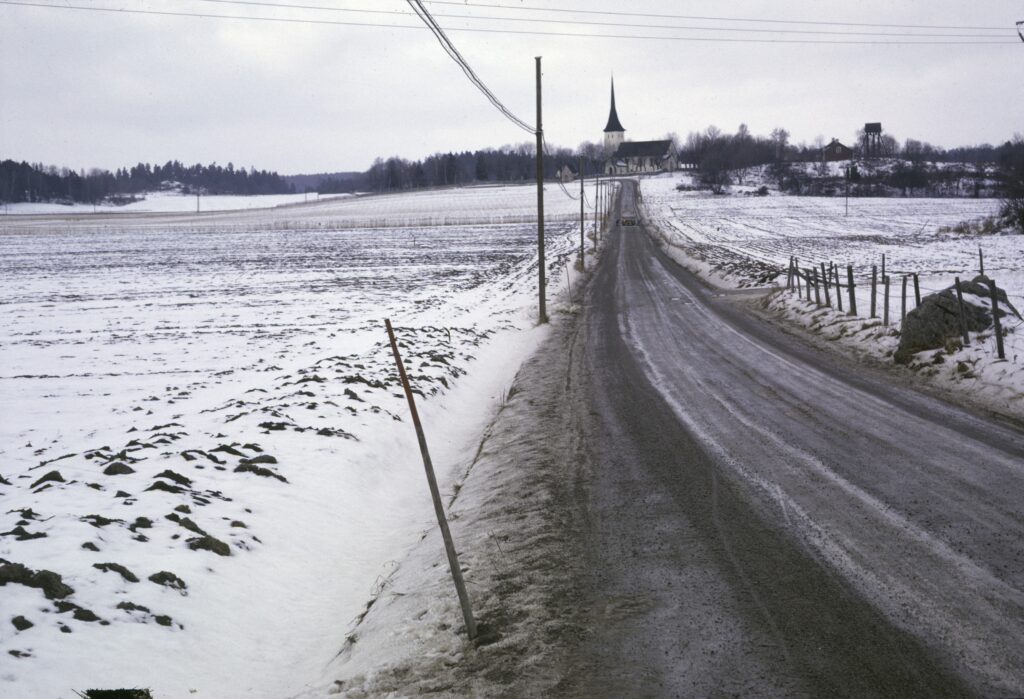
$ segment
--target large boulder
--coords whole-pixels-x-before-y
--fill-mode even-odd
[[[902,324],[899,347],[893,356],[897,363],[909,363],[916,352],[944,348],[948,341],[961,337],[957,298],[955,287],[950,287],[942,291],[925,297],[921,305],[908,313]],[[990,279],[983,275],[979,275],[969,282],[961,282],[967,329],[972,332],[980,332],[992,327]],[[997,295],[1000,320],[1011,313],[1020,318],[1020,314],[1008,301],[1005,290],[997,288]]]

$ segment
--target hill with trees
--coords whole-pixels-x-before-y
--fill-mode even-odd
[[[197,192],[205,194],[281,194],[294,192],[294,188],[275,172],[250,168],[236,169],[231,162],[225,167],[216,164],[187,166],[177,161],[169,161],[163,165],[141,163],[129,168],[120,168],[113,172],[97,169],[76,172],[68,169],[8,160],[0,161],[0,201],[15,203],[26,202],[59,201],[91,203],[122,200],[130,201],[133,196],[143,192],[172,189],[178,189],[186,194]]]

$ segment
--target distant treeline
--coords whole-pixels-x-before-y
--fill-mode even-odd
[[[180,184],[185,193],[200,192],[206,194],[277,194],[294,192],[294,188],[275,172],[243,168],[237,170],[231,162],[225,167],[216,164],[187,166],[177,161],[170,161],[161,166],[141,163],[129,168],[120,168],[112,173],[106,170],[93,169],[87,172],[3,159],[0,163],[0,200],[7,202],[61,201],[95,203],[105,200],[131,196],[140,192],[160,190],[171,183]]]
[[[525,144],[507,145],[497,149],[487,149],[454,153],[438,153],[419,160],[407,160],[399,157],[377,158],[366,173],[344,178],[329,178],[321,182],[317,190],[321,193],[333,193],[359,191],[381,192],[421,188],[481,183],[518,182],[532,180],[536,177],[535,145]],[[579,157],[584,157],[584,172],[588,175],[599,172],[603,162],[603,154],[595,144],[585,144],[575,151],[567,148],[550,148],[544,160],[544,177],[551,180],[567,165],[574,174],[579,169]]]
[[[438,153],[416,161],[398,157],[378,158],[367,171],[283,177],[273,172],[211,164],[186,166],[175,160],[159,165],[140,164],[111,172],[103,170],[77,171],[8,160],[0,162],[0,200],[9,202],[62,200],[82,202],[97,202],[163,188],[168,183],[178,183],[186,193],[229,194],[272,194],[314,190],[321,193],[384,192],[430,187],[534,180],[536,174],[535,145],[530,142],[493,149]],[[901,160],[894,168],[860,168],[858,191],[863,194],[920,194],[940,195],[957,190],[950,182],[975,177],[977,184],[973,193],[1004,194],[1024,188],[1024,143],[1019,136],[998,146],[987,144],[946,149],[910,138],[901,144],[890,133],[881,134],[881,157]],[[792,165],[801,162],[820,162],[824,140],[793,145],[785,128],[776,128],[767,136],[754,136],[743,123],[733,135],[712,126],[683,138],[670,134],[664,137],[674,141],[680,162],[695,169],[703,185],[719,191],[747,168],[770,165],[781,190],[803,194],[828,193],[831,185]],[[585,176],[600,172],[608,155],[599,143],[583,142],[577,149],[550,148],[544,160],[544,178],[554,179],[567,167],[575,174],[582,157]],[[848,143],[859,160],[862,134],[858,131]],[[954,163],[960,167],[937,167],[934,163]]]
[[[384,192],[430,187],[533,180],[536,175],[535,147],[531,142],[492,149],[434,154],[421,160],[409,160],[398,157],[378,158],[366,172],[324,177],[314,188],[322,194],[359,191]],[[752,135],[744,124],[733,134],[728,134],[713,126],[682,139],[672,133],[665,137],[674,141],[681,162],[695,167],[708,186],[721,187],[728,183],[729,173],[761,165],[781,165],[797,162],[820,162],[824,142],[791,144],[786,129],[776,128],[768,137]],[[1006,168],[1012,167],[1020,147],[1009,141],[999,146],[987,144],[947,149],[909,138],[901,145],[891,134],[882,134],[881,157],[905,159],[911,168],[898,168],[891,183],[883,184],[899,189],[920,187],[922,181],[950,177],[938,168],[924,168],[924,162],[961,163],[965,169],[985,164]],[[550,148],[544,162],[545,179],[555,178],[566,165],[575,173],[581,156],[585,175],[600,173],[607,156],[600,144],[585,141],[576,149]],[[848,143],[859,159],[862,134],[856,134]],[[790,187],[800,188],[799,178],[793,178]],[[779,167],[780,176],[789,171]]]
[[[901,145],[891,134],[882,134],[880,159],[863,160],[861,150],[863,132],[857,133],[849,146],[853,148],[854,163],[840,177],[830,175],[822,160],[823,138],[811,146],[789,144],[789,132],[780,128],[773,130],[769,137],[752,136],[742,124],[736,134],[726,134],[712,126],[702,132],[692,133],[678,148],[680,161],[694,165],[701,185],[719,193],[736,178],[742,178],[753,168],[762,166],[783,192],[806,195],[834,195],[846,192],[856,196],[998,196],[1001,200],[1000,216],[1013,227],[1024,233],[1024,137],[1018,135],[998,146],[987,144],[947,149],[909,138]],[[805,163],[821,163],[821,167],[807,167]]]
[[[779,178],[779,188],[794,193],[820,193],[809,189],[822,184],[812,182],[787,165],[802,162],[822,162],[823,138],[811,146],[804,143],[795,146],[789,142],[789,132],[781,128],[774,129],[768,137],[753,136],[742,123],[735,134],[727,134],[712,125],[703,131],[691,133],[678,147],[680,161],[695,165],[703,184],[716,190],[728,184],[737,171],[761,165],[772,165]],[[1024,159],[1024,146],[1019,137],[998,146],[987,144],[946,149],[913,139],[907,139],[902,145],[890,134],[882,134],[880,157],[904,161],[898,167],[880,172],[876,178],[862,172],[862,183],[893,188],[906,194],[910,190],[942,189],[950,179],[965,173],[977,175],[980,181],[986,178],[986,165],[994,166],[1000,179],[1015,169]],[[857,133],[853,139],[845,144],[852,148],[855,160],[861,159],[862,133]],[[933,167],[928,163],[948,163],[962,166],[958,168]]]

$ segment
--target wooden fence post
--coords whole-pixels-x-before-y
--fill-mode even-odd
[[[830,289],[830,283],[825,267],[825,262],[820,263],[821,269],[821,277],[823,282],[826,304],[831,308]]]
[[[920,307],[921,303],[920,289],[919,282],[919,278],[918,273],[914,272],[913,275],[914,290],[915,298],[915,308]]]
[[[842,289],[838,270],[838,266],[833,263],[829,263],[834,274],[836,294],[837,309],[839,312],[843,312],[842,293]]]
[[[799,268],[795,263],[794,269],[794,273],[796,281],[797,295],[798,299],[800,299],[802,295],[801,277]]]
[[[792,290],[793,262],[793,256],[790,256],[789,261],[789,265],[787,271],[787,290]]]
[[[978,249],[979,253],[979,273],[984,276],[984,261],[982,247],[979,245]]]
[[[881,267],[881,275],[884,281],[886,274],[886,256],[883,252],[882,256]]]
[[[889,306],[890,298],[890,279],[887,275],[883,277],[884,292],[883,311],[883,325],[888,327],[890,323],[890,311],[889,313],[890,305]]]
[[[958,314],[962,337],[964,347],[968,347],[970,343],[969,338],[969,334],[966,322],[965,309],[962,296],[961,283],[959,277],[955,277],[955,288],[957,296],[958,306]]]
[[[444,543],[451,572],[456,588],[463,614],[469,639],[473,640],[477,634],[477,629],[459,562],[443,507],[425,437],[409,382],[398,348],[396,339],[389,319],[385,319],[385,323],[395,361],[407,399],[416,432],[434,507]]]
[[[877,317],[876,306],[877,285],[878,271],[877,266],[873,265],[872,268],[871,289],[870,306],[870,317],[873,318]]]
[[[807,301],[811,303],[812,297],[812,280],[811,275],[809,270],[804,270],[807,296]]]
[[[1004,344],[1002,335],[1001,324],[998,313],[997,289],[995,280],[990,280],[991,302],[994,327],[996,338],[998,359],[1005,360]]]
[[[852,264],[847,264],[847,278],[849,289],[849,310],[848,315],[853,316],[857,315],[853,270]]]
[[[901,323],[905,320],[907,311],[906,312],[907,300],[907,284],[908,278],[905,274],[902,279],[901,309]]]
[[[811,271],[813,274],[815,301],[816,305],[820,307],[822,305],[821,302],[820,286],[819,281],[817,268],[812,266]]]

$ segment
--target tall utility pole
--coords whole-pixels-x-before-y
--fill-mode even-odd
[[[547,323],[545,291],[545,256],[544,223],[543,168],[543,148],[541,70],[541,57],[537,56],[535,59],[536,69],[536,162],[538,233],[538,282],[539,304],[539,323]]]
[[[585,197],[584,190],[583,157],[581,156],[579,160],[580,198],[580,270],[585,271],[585,238],[584,227],[585,223],[584,204]]]

